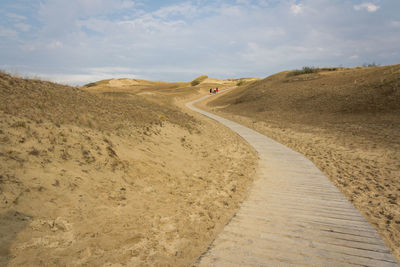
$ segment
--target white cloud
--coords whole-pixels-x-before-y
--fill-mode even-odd
[[[54,40],[47,45],[48,48],[53,49],[62,48],[64,46],[63,43],[57,40]]]
[[[175,5],[173,5],[161,8],[153,13],[154,16],[162,18],[166,18],[172,16],[180,16],[190,18],[192,18],[197,15],[199,11],[198,8],[191,3],[186,2],[181,4]]]
[[[144,16],[133,20],[120,21],[114,24],[113,23],[113,27],[118,26],[122,31],[126,31],[131,33],[135,33],[140,36],[146,33],[150,34],[159,33],[175,32],[182,26],[186,23],[182,20],[175,20],[171,21],[154,18],[153,16]]]
[[[18,20],[18,21],[22,20],[26,20],[27,18],[24,16],[18,14],[12,13],[7,13],[6,16],[14,20]]]
[[[44,74],[39,74],[38,76],[51,81],[64,84],[75,85],[81,85],[96,81],[114,78],[137,78],[134,75],[128,76],[126,74],[120,75],[114,73],[109,75],[105,74],[50,74],[52,75]]]
[[[79,32],[78,21],[84,19],[101,17],[105,17],[119,11],[123,11],[133,7],[134,3],[128,0],[71,0],[67,1],[63,0],[47,0],[40,3],[38,11],[38,18],[44,25],[42,31],[49,35],[58,35],[62,36],[69,32]]]
[[[244,14],[245,9],[239,6],[225,6],[219,9],[219,11],[220,15],[223,16],[238,17],[242,17]]]
[[[15,39],[16,38],[18,34],[15,30],[7,28],[4,27],[0,25],[0,37],[8,38],[13,39]]]
[[[135,5],[134,1],[128,0],[124,0],[126,1],[122,1],[121,6],[121,8],[131,8]]]
[[[354,8],[356,11],[365,10],[371,13],[371,12],[375,12],[381,7],[379,6],[378,6],[372,3],[368,2],[364,3],[363,3],[359,5],[354,5]]]
[[[392,21],[391,24],[393,27],[400,27],[400,21]]]
[[[304,6],[301,4],[292,4],[290,8],[291,12],[294,14],[299,14],[303,12],[303,10]]]
[[[379,8],[376,0],[359,0],[376,4],[365,3],[354,7],[352,1],[310,0],[234,0],[206,1],[202,0],[178,1],[168,5],[168,1],[163,1],[162,7],[157,7],[156,1],[149,4],[145,1],[135,2],[124,0],[34,0],[43,3],[28,15],[26,21],[12,21],[16,25],[22,22],[31,26],[29,34],[22,34],[12,30],[29,28],[22,25],[0,29],[1,43],[0,56],[5,64],[12,66],[24,64],[30,66],[21,71],[60,73],[65,74],[51,74],[54,79],[64,82],[68,80],[81,83],[114,77],[138,77],[151,80],[182,81],[204,74],[220,78],[239,77],[243,75],[262,76],[285,69],[291,69],[307,65],[321,66],[359,64],[358,60],[363,61],[373,60],[382,64],[400,60],[400,55],[391,56],[397,51],[400,40],[400,23],[398,15],[391,15],[386,5]],[[373,21],[364,13],[378,10]],[[390,0],[393,11],[397,5],[398,0]],[[365,12],[354,12],[354,10],[365,10]],[[21,57],[11,56],[20,53]]]
[[[88,83],[97,81],[102,80],[114,78],[116,79],[121,78],[127,78],[134,79],[139,77],[134,74],[129,74],[124,72],[122,73],[115,72],[107,73],[98,72],[76,73],[67,74],[61,73],[52,74],[40,73],[31,73],[33,72],[27,74],[28,77],[38,77],[42,79],[51,81],[64,84],[75,85],[83,85]]]
[[[106,66],[108,67],[103,67],[87,68],[84,70],[90,73],[99,74],[113,74],[118,73],[129,74],[133,73],[138,72],[138,70],[133,68],[124,67],[118,66]]]
[[[24,44],[19,46],[20,49],[26,52],[33,51],[37,49],[37,46],[34,44],[30,43],[26,43]]]
[[[239,4],[246,4],[247,5],[251,3],[251,1],[249,0],[237,0],[235,1]]]
[[[16,28],[24,32],[28,32],[32,27],[31,25],[23,23],[18,23],[14,25]]]

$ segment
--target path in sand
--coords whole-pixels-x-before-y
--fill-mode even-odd
[[[242,205],[240,209],[215,240],[208,251],[199,259],[198,266],[289,266],[293,265],[332,266],[399,266],[381,239],[378,233],[312,162],[306,159],[303,155],[292,150],[255,131],[234,122],[196,108],[192,105],[210,96],[206,96],[186,104],[189,108],[213,119],[232,129],[254,147],[259,154],[259,165],[258,178],[253,184],[248,198]]]

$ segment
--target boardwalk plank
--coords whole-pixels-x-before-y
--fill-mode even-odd
[[[199,260],[197,265],[202,266],[359,266],[399,266],[377,232],[342,194],[313,163],[300,154],[253,130],[239,124],[195,108],[192,101],[186,106],[221,123],[230,128],[247,141],[259,154],[258,177],[250,190],[248,199],[244,202],[234,218],[228,223],[212,244],[210,248]]]

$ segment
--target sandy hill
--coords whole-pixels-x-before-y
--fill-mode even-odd
[[[152,81],[137,79],[121,78],[119,79],[108,79],[90,83],[83,86],[82,89],[92,92],[106,92],[110,90],[114,92],[121,91],[129,91],[135,93],[142,91],[147,91],[157,89],[176,89],[189,86],[189,83],[181,82],[170,83],[161,81]]]
[[[54,83],[35,80],[21,79],[15,78],[5,74],[1,74],[1,98],[2,110],[11,115],[26,117],[36,122],[47,121],[60,124],[66,123],[81,126],[89,126],[101,130],[114,130],[124,124],[124,128],[131,126],[137,127],[152,124],[159,124],[161,115],[169,121],[188,128],[192,118],[169,107],[156,105],[137,95],[130,95],[129,99],[120,99],[117,101],[110,101],[106,98],[96,96],[78,88],[60,85]]]
[[[209,89],[218,87],[221,90],[250,83],[259,80],[259,78],[248,78],[230,79],[222,80],[208,77],[207,75],[202,75],[189,82],[174,82],[152,81],[122,78],[120,79],[108,79],[87,84],[81,87],[82,90],[90,92],[102,96],[118,98],[125,98],[133,96],[145,96],[149,101],[168,102],[177,98],[183,99],[192,97],[194,95],[208,92]]]
[[[374,68],[346,69],[331,71],[322,71],[315,73],[299,75],[291,75],[291,72],[282,72],[253,83],[236,91],[225,98],[221,98],[215,103],[228,104],[232,104],[230,109],[245,107],[245,111],[269,113],[277,111],[290,114],[294,112],[298,113],[337,114],[382,114],[388,112],[392,112],[399,109],[400,92],[398,91],[399,77],[398,66],[388,66],[390,67]]]
[[[257,78],[246,78],[222,80],[208,77],[207,75],[202,75],[189,82],[174,82],[152,81],[133,79],[109,79],[90,83],[81,87],[82,90],[95,94],[102,97],[117,99],[125,99],[133,97],[141,96],[150,102],[154,102],[165,105],[166,104],[172,105],[178,99],[188,99],[196,95],[208,93],[209,89],[218,87],[221,91],[222,90],[240,85],[246,84],[259,79]]]
[[[336,68],[313,70],[286,71],[240,87],[233,91],[222,95],[209,102],[207,107],[215,112],[251,127],[304,154],[316,164],[376,228],[398,259],[400,259],[400,145],[400,65],[379,67],[346,69]]]
[[[157,98],[158,91],[154,89],[151,95],[139,95],[135,89],[122,93],[120,84],[108,85],[107,89],[96,94],[77,88],[37,80],[23,79],[0,73],[0,266],[109,266],[113,265],[148,266],[179,266],[192,264],[207,247],[238,206],[251,182],[255,159],[255,154],[237,137],[222,127],[186,113],[173,104],[175,89],[160,89],[170,94]],[[134,86],[133,81],[118,80],[125,87]],[[190,96],[198,91],[188,90],[176,94]],[[169,102],[159,99],[171,98]]]
[[[150,81],[139,79],[119,78],[121,79],[108,79],[90,83],[83,86],[88,88],[92,87],[101,86],[107,86],[115,88],[115,87],[134,86],[145,86],[164,83],[165,82],[154,81]]]
[[[242,85],[247,84],[254,81],[259,80],[259,78],[246,78],[230,79],[222,80],[215,78],[211,78],[206,75],[201,75],[190,82],[191,86],[212,87],[222,87],[220,88],[227,87],[239,86]]]

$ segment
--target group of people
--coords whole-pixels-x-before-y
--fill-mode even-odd
[[[210,88],[209,90],[210,94],[215,94],[219,92],[218,86],[216,89],[214,89]]]

